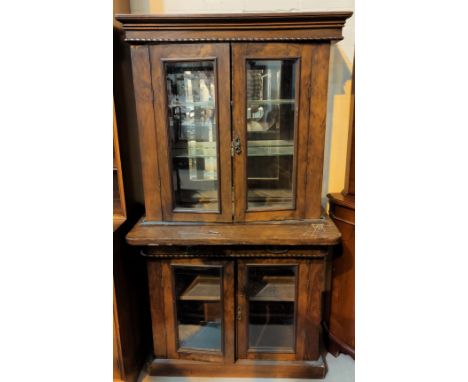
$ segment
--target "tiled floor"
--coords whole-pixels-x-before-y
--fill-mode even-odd
[[[304,382],[304,379],[285,379],[279,378],[275,379],[265,378],[213,378],[191,377],[152,377],[142,373],[139,378],[139,382],[238,382]],[[354,360],[350,357],[346,355],[341,355],[336,358],[329,354],[328,354],[326,358],[328,365],[328,372],[326,378],[323,380],[315,380],[313,381],[336,382],[354,382],[354,368],[355,370]]]

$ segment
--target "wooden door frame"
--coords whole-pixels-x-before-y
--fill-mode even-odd
[[[240,139],[241,149],[240,155],[236,155],[233,161],[234,167],[234,192],[235,198],[234,221],[260,221],[294,219],[304,218],[307,160],[310,84],[311,79],[312,49],[311,45],[303,44],[267,43],[232,43],[232,93],[233,103],[232,114],[234,135]],[[297,59],[298,70],[296,80],[296,110],[293,185],[294,208],[285,210],[269,210],[247,211],[247,135],[246,112],[246,63],[248,59],[265,60]]]
[[[162,261],[162,273],[165,325],[166,338],[167,358],[174,359],[230,363],[234,363],[235,343],[234,306],[235,300],[234,296],[235,292],[234,280],[234,261],[224,261],[208,260],[197,258],[195,259],[175,259]],[[222,269],[222,288],[221,293],[222,315],[222,343],[221,352],[215,352],[192,349],[188,349],[178,350],[177,312],[176,311],[176,298],[174,286],[173,268],[178,266],[199,267],[210,267]]]
[[[231,160],[230,150],[231,134],[230,85],[230,81],[224,80],[230,76],[229,43],[211,43],[209,44],[190,44],[176,45],[170,44],[154,45],[150,47],[151,68],[157,141],[159,142],[158,157],[161,188],[161,199],[163,219],[167,221],[224,222],[232,221]],[[172,164],[169,141],[165,71],[164,66],[166,62],[189,61],[213,61],[216,86],[216,95],[215,102],[217,115],[216,119],[217,137],[216,143],[218,152],[217,167],[219,212],[209,212],[185,210],[178,211],[174,210],[172,175]]]
[[[304,360],[304,343],[306,335],[306,330],[304,318],[307,310],[309,279],[308,271],[309,271],[308,260],[291,258],[289,259],[237,259],[237,318],[236,322],[237,326],[237,357],[240,359],[248,359],[279,360],[283,361]],[[249,303],[246,290],[248,279],[248,274],[247,270],[249,266],[289,266],[296,266],[295,314],[294,322],[295,330],[295,342],[294,351],[285,353],[275,352],[259,352],[249,351],[248,326],[249,319],[248,316]]]

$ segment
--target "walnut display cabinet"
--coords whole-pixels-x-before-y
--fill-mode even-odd
[[[116,17],[122,24],[124,39],[130,46],[143,179],[145,215],[127,235],[127,242],[140,248],[147,261],[153,336],[153,359],[148,366],[151,375],[230,376],[324,378],[326,371],[321,345],[322,323],[329,281],[331,247],[340,242],[340,233],[321,208],[321,198],[330,44],[342,38],[342,27],[351,13],[319,13],[196,15],[121,15]]]

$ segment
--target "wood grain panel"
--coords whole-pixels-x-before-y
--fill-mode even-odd
[[[151,375],[164,376],[172,376],[182,375],[185,377],[201,376],[206,377],[240,377],[269,378],[324,378],[327,370],[325,363],[321,360],[317,361],[278,361],[256,360],[238,360],[234,364],[214,363],[179,360],[160,360],[156,359],[151,364],[149,370]]]
[[[147,221],[155,221],[162,220],[162,212],[160,192],[160,178],[158,165],[156,131],[153,104],[153,94],[149,55],[149,48],[146,46],[132,46],[131,51],[133,79],[135,94],[136,109],[140,141],[140,148],[142,167],[143,185],[146,215]]]
[[[167,358],[166,335],[164,298],[163,289],[163,283],[161,262],[155,261],[148,261],[147,264],[149,287],[152,324],[153,346],[153,353],[155,357]]]
[[[310,219],[319,218],[321,214],[321,199],[325,136],[327,109],[327,97],[329,66],[330,44],[314,44],[311,72],[311,95],[309,119],[309,131],[306,192],[307,202],[305,212],[305,218]]]
[[[320,339],[322,328],[321,329],[322,311],[322,295],[325,289],[325,260],[322,259],[313,260],[309,260],[309,278],[308,297],[307,310],[305,316],[305,325],[307,328],[307,333],[304,350],[304,359],[309,360],[315,360],[319,358],[320,354]]]

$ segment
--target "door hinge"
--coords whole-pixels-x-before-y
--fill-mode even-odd
[[[241,321],[242,317],[242,310],[240,306],[238,306],[237,313],[237,320],[240,321]]]

